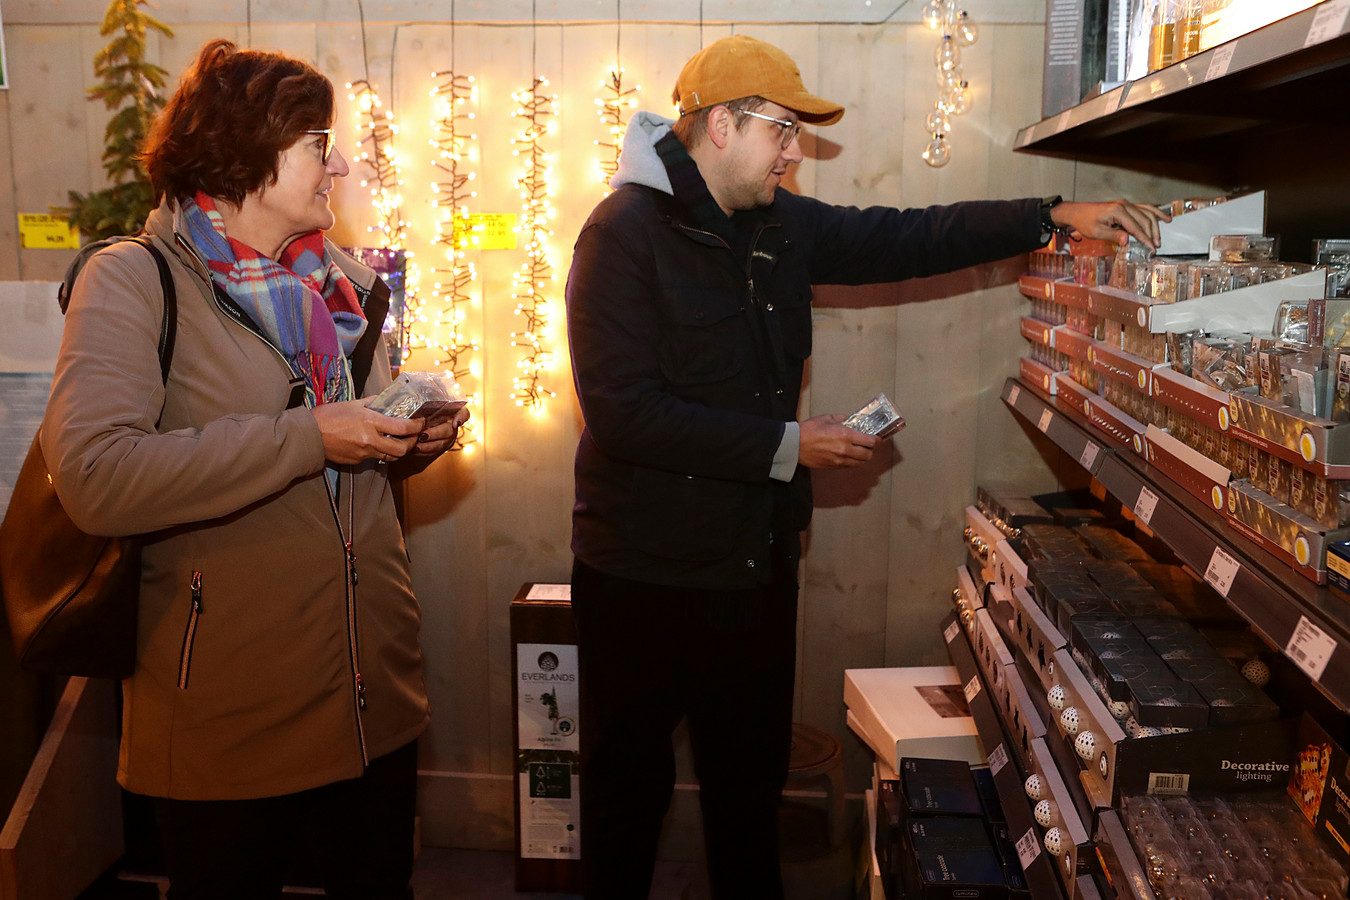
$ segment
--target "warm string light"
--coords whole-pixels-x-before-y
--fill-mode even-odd
[[[346,84],[350,100],[358,104],[362,133],[354,163],[367,165],[371,174],[360,182],[361,186],[370,188],[372,203],[378,215],[377,223],[367,229],[379,234],[381,247],[400,249],[405,247],[407,222],[402,219],[402,204],[401,189],[403,181],[393,141],[399,130],[391,112],[385,109],[376,89],[367,80]]]
[[[546,96],[539,91],[549,83],[536,75],[530,89],[513,93],[513,99],[519,106],[512,114],[525,122],[522,135],[512,139],[513,155],[523,158],[523,172],[516,182],[522,201],[522,216],[516,230],[523,238],[527,259],[514,277],[513,299],[517,300],[516,315],[524,318],[524,329],[511,332],[511,345],[525,348],[517,365],[521,371],[513,380],[512,398],[517,406],[542,411],[544,400],[557,395],[541,385],[541,373],[552,368],[552,354],[544,346],[549,317],[549,306],[544,290],[553,277],[545,242],[553,234],[547,224],[553,213],[549,198],[551,173],[541,140],[551,129],[551,118],[557,116],[557,94]]]
[[[597,113],[606,130],[607,138],[595,140],[595,145],[608,152],[598,160],[599,181],[606,186],[616,173],[626,127],[624,110],[636,108],[638,102],[635,94],[642,89],[640,85],[626,89],[623,84],[624,69],[617,64],[609,69],[607,81],[601,81],[602,97],[596,97]]]
[[[479,360],[468,357],[479,350],[479,344],[464,331],[474,300],[468,288],[477,278],[476,266],[466,256],[478,247],[470,226],[468,201],[478,196],[469,186],[477,174],[471,170],[477,136],[464,127],[476,117],[466,106],[477,106],[477,88],[475,78],[446,71],[431,75],[440,82],[430,91],[435,109],[431,124],[435,136],[428,140],[436,154],[431,164],[437,171],[431,186],[431,203],[438,211],[433,243],[442,247],[448,266],[431,268],[433,279],[430,294],[430,306],[439,313],[433,324],[449,330],[446,341],[435,341],[424,327],[415,333],[422,345],[439,353],[436,365],[448,368],[460,384],[469,374],[481,383]],[[461,428],[452,450],[458,450],[475,441],[471,427],[472,421]],[[476,392],[468,396],[470,407],[481,406],[481,394]],[[427,323],[430,315],[419,307],[415,323]]]
[[[975,43],[978,37],[978,28],[967,11],[957,9],[957,0],[930,0],[922,7],[921,20],[927,26],[941,35],[934,56],[939,96],[925,120],[926,131],[933,136],[921,155],[928,165],[938,169],[947,164],[951,159],[950,132],[952,115],[961,115],[969,111],[971,104],[969,84],[964,78],[961,63],[961,49]]]

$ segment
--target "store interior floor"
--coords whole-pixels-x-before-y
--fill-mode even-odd
[[[853,834],[838,847],[829,846],[824,811],[815,804],[784,800],[780,821],[785,889],[788,900],[852,900],[856,895],[857,863],[862,846],[860,835]],[[413,884],[417,900],[580,900],[579,895],[557,893],[517,892],[514,887],[514,854],[505,852],[426,847],[420,852],[414,873]],[[709,900],[705,869],[700,861],[659,861],[649,900]],[[160,895],[160,881],[127,879],[134,877],[118,865],[77,900],[156,900]],[[320,895],[318,891],[295,889],[286,896]]]

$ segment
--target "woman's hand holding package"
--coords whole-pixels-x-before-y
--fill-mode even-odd
[[[423,421],[419,419],[406,419],[387,416],[366,408],[370,398],[321,404],[313,408],[312,412],[321,431],[326,460],[336,464],[355,464],[370,459],[378,459],[387,462],[400,459],[418,444],[418,436],[422,433]]]
[[[435,456],[450,448],[456,440],[459,428],[470,418],[468,407],[460,407],[450,420],[422,431],[417,436],[414,451],[420,455]]]

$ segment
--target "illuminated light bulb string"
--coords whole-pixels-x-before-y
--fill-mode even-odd
[[[511,397],[517,406],[542,411],[545,400],[557,395],[541,384],[541,374],[553,367],[552,353],[544,346],[549,320],[549,304],[544,291],[553,277],[545,241],[553,234],[547,225],[553,213],[549,197],[551,170],[541,140],[550,131],[551,119],[557,115],[557,94],[546,96],[540,92],[549,83],[536,75],[531,88],[512,94],[518,108],[511,114],[524,120],[524,130],[520,137],[512,138],[513,155],[523,159],[523,171],[516,182],[522,201],[522,216],[516,230],[523,240],[527,258],[514,279],[513,299],[518,302],[514,314],[524,318],[523,330],[511,332],[511,345],[525,349],[517,364],[521,372],[514,377]]]
[[[599,84],[603,95],[596,98],[597,112],[608,137],[594,141],[596,146],[607,152],[598,162],[599,180],[608,188],[609,183],[617,171],[624,137],[626,130],[625,109],[635,109],[638,102],[636,95],[641,89],[640,85],[626,89],[622,81],[625,71],[621,64],[621,45],[622,23],[621,0],[616,0],[616,41],[615,64],[609,68],[607,79]]]
[[[932,136],[922,154],[924,161],[935,169],[945,166],[951,159],[951,146],[948,136],[951,131],[951,116],[964,114],[970,110],[972,103],[969,84],[964,77],[961,64],[961,50],[975,43],[978,37],[978,28],[967,11],[958,9],[957,0],[930,0],[922,7],[921,20],[926,26],[940,35],[934,58],[939,96],[925,120],[926,132]]]
[[[438,171],[431,185],[431,204],[438,212],[433,243],[443,248],[448,267],[432,266],[433,279],[430,291],[430,305],[441,313],[433,324],[449,331],[445,342],[434,340],[425,328],[416,331],[422,345],[436,351],[440,357],[435,364],[449,369],[458,383],[469,374],[481,382],[479,359],[469,357],[480,350],[479,343],[465,332],[468,314],[475,301],[468,288],[478,278],[475,264],[467,258],[469,252],[478,250],[478,240],[471,228],[468,201],[478,196],[469,186],[477,174],[471,168],[478,136],[463,127],[476,117],[466,106],[477,106],[477,85],[473,76],[457,75],[452,71],[434,72],[432,78],[439,81],[430,93],[435,107],[431,123],[434,136],[428,140],[436,154],[430,165]],[[461,428],[452,450],[462,449],[475,441],[470,422]],[[481,394],[476,392],[468,397],[470,406],[481,406]],[[429,318],[424,314],[417,321],[425,324]]]
[[[399,320],[395,337],[401,349],[399,361],[407,360],[412,331],[411,324],[420,313],[420,269],[414,261],[414,253],[406,245],[408,223],[403,219],[401,190],[403,181],[394,142],[399,130],[391,112],[384,107],[377,91],[369,81],[363,80],[346,84],[349,100],[357,103],[360,119],[361,134],[354,161],[369,171],[359,185],[369,189],[377,218],[376,224],[366,230],[376,235],[377,246],[389,250],[403,251],[404,257],[404,314]]]

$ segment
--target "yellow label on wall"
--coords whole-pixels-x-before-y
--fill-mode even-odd
[[[22,248],[76,248],[80,247],[78,230],[69,225],[67,216],[56,214],[22,214],[17,215]]]
[[[516,229],[517,225],[517,214],[473,214],[466,217],[455,217],[455,246],[459,249],[517,249]]]

